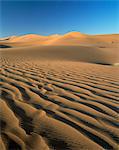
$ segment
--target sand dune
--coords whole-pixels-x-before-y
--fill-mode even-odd
[[[82,45],[86,46],[86,45],[90,46],[105,47],[117,47],[119,43],[119,34],[115,34],[99,35],[93,35],[83,34],[79,32],[70,32],[63,35],[59,35],[57,34],[54,35],[44,36],[39,35],[31,34],[20,36],[13,36],[5,38],[1,38],[0,40],[0,44],[5,44],[18,47],[18,46],[39,45],[59,45]]]
[[[51,46],[52,45],[48,46],[35,46],[21,47],[7,48],[8,46],[6,48],[2,48],[1,52],[3,52],[7,54],[10,54],[12,50],[12,55],[14,55],[23,54],[24,56],[29,55],[29,57],[33,57],[37,59],[48,60],[61,60],[72,61],[76,61],[81,62],[79,61],[86,62],[104,64],[109,64],[111,65],[118,64],[119,60],[119,50],[116,48],[101,48],[90,46],[54,46],[55,45]]]
[[[79,32],[69,32],[69,33],[62,35],[55,34],[55,35],[44,36],[32,34],[20,36],[13,36],[5,38],[0,39],[0,44],[2,48],[6,48],[4,51],[8,48],[12,47],[14,51],[19,51],[23,50],[24,51],[28,50],[35,51],[35,50],[40,52],[41,58],[46,58],[59,59],[74,60],[79,61],[90,62],[106,64],[115,64],[119,63],[119,34],[101,35],[91,35],[83,34]]]
[[[63,36],[61,35],[53,35],[48,37],[44,37],[37,35],[27,35],[20,37],[13,37],[0,40],[1,45],[7,45],[8,47],[1,48],[1,62],[2,66],[1,71],[1,79],[0,83],[1,91],[0,114],[1,127],[0,150],[15,150],[19,149],[24,150],[105,150],[119,150],[119,134],[118,130],[119,124],[119,76],[119,70],[118,66],[104,65],[100,65],[96,63],[107,64],[118,64],[118,50],[116,42],[117,42],[117,35],[98,35],[92,36],[92,43],[90,43],[91,39],[88,35],[83,35],[80,33],[69,33]],[[79,38],[86,44],[73,45]],[[36,45],[41,41],[45,41],[49,45]],[[100,44],[107,47],[100,49],[98,41],[103,42]],[[72,40],[71,45],[63,44],[66,39],[67,43]],[[112,38],[113,40],[116,43],[112,43]],[[55,44],[51,45],[50,46],[50,42]],[[58,47],[58,43],[62,43]]]

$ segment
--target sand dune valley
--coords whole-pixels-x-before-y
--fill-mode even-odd
[[[119,34],[91,35],[83,34],[79,32],[70,32],[63,35],[54,34],[54,35],[45,36],[30,34],[19,36],[13,36],[4,38],[0,38],[1,75],[1,94],[0,109],[1,114],[0,118],[1,126],[0,150],[119,150],[119,72]]]

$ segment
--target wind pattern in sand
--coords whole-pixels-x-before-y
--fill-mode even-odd
[[[2,64],[1,75],[1,114],[2,112],[1,121],[2,132],[1,147],[4,150],[7,144],[7,149],[38,150],[105,150],[103,149],[112,150],[118,150],[119,136],[118,128],[119,124],[119,116],[118,112],[119,104],[119,79],[118,75],[119,71],[118,67],[105,66],[94,64],[65,61],[30,61],[25,58],[3,56],[1,59]]]

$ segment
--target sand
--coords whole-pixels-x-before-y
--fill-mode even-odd
[[[5,48],[1,48],[1,62],[2,66],[1,71],[1,96],[0,109],[1,114],[0,118],[1,123],[1,127],[0,150],[15,150],[19,149],[24,150],[105,150],[119,150],[119,129],[118,131],[119,123],[119,116],[118,112],[119,108],[119,68],[117,64],[119,64],[118,35],[94,35],[96,36],[87,35],[76,32],[72,32],[64,35],[38,36],[40,35],[27,35],[16,37],[15,36],[2,39],[1,38],[0,45]]]

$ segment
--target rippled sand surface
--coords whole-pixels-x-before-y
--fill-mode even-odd
[[[118,90],[119,86],[119,77],[118,79],[119,68],[115,67],[98,65],[96,64],[83,63],[66,61],[48,61],[32,60],[21,58],[18,56],[12,58],[12,56],[8,57],[2,56],[1,83],[1,109],[2,117],[1,115],[2,136],[1,140],[2,144],[2,149],[19,149],[25,149],[44,150],[50,149],[63,150],[67,149],[74,150],[79,150],[111,149],[118,149],[118,144],[119,134],[118,130],[119,120],[118,110],[119,92]]]
[[[119,150],[119,113],[119,66],[103,65],[97,64],[94,62],[109,62],[110,59],[116,62],[114,55],[110,55],[113,53],[105,53],[102,58],[102,51],[100,57],[90,49],[86,57],[86,50],[89,49],[84,47],[84,54],[82,56],[81,54],[82,47],[77,48],[69,47],[66,48],[60,47],[60,49],[55,47],[46,48],[38,47],[28,47],[11,48],[1,48],[1,62],[2,66],[1,71],[1,82],[0,80],[1,94],[0,109],[1,115],[0,119],[1,123],[1,136],[0,141],[1,145],[0,150]],[[80,61],[81,55],[84,61]]]

